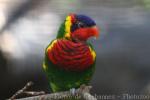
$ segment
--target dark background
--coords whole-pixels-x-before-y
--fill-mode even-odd
[[[143,93],[141,94],[150,93],[150,19],[150,0],[0,0],[0,100],[6,99],[13,95],[16,91],[23,87],[28,81],[32,81],[35,83],[31,90],[43,90],[49,92],[48,82],[44,73],[42,69],[42,63],[44,55],[44,50],[47,45],[51,40],[55,38],[58,29],[60,24],[68,13],[75,13],[84,14],[89,16],[93,18],[96,22],[101,31],[99,40],[95,40],[91,39],[88,41],[92,42],[97,54],[96,72],[95,73],[91,84],[93,88],[92,92],[98,95],[117,94],[121,95],[125,93],[136,94]]]

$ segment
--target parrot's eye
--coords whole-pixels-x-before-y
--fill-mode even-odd
[[[78,27],[78,28],[82,28],[86,26],[84,23],[80,22],[77,23]]]

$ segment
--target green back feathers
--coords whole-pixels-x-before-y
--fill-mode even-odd
[[[61,25],[58,31],[57,38],[56,36],[57,40],[59,38],[63,38],[63,37],[65,33],[65,20]]]
[[[60,27],[56,38],[58,39],[59,38],[63,38],[70,39],[71,38],[70,34],[71,34],[70,30],[71,32],[72,21],[71,20],[71,16],[67,16],[65,20],[63,22]]]

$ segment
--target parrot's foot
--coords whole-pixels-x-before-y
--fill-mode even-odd
[[[79,93],[84,92],[89,93],[92,87],[91,86],[87,86],[84,84],[82,84],[79,89],[71,88],[70,91],[71,95],[75,95]]]
[[[76,94],[76,89],[75,88],[71,88],[70,91],[71,94],[74,95]]]
[[[93,86],[87,86],[84,84],[82,84],[79,89],[80,92],[85,92],[89,93],[92,87]]]

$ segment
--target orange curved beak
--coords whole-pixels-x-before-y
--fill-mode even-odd
[[[91,27],[90,30],[91,36],[97,37],[96,38],[96,40],[99,36],[99,29],[95,26]]]

